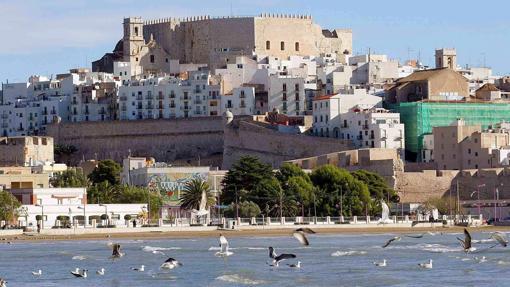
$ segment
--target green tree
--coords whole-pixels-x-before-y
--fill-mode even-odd
[[[239,204],[239,216],[243,218],[247,218],[256,217],[260,215],[261,213],[260,207],[255,203],[251,201],[244,201]],[[235,204],[231,204],[226,210],[225,208],[224,215],[227,217],[235,217],[236,215],[236,209]]]
[[[215,197],[208,183],[203,180],[198,178],[194,178],[186,183],[180,199],[181,208],[188,210],[199,210],[203,192],[205,192],[207,200],[206,204],[206,208],[211,207],[215,202]]]
[[[163,199],[159,193],[149,191],[149,189],[140,187],[124,185],[116,185],[114,188],[116,191],[117,196],[112,203],[135,204],[148,204],[150,209],[150,215],[152,219],[159,218],[160,211],[163,204]]]
[[[283,216],[295,216],[297,209],[297,202],[295,198],[295,195],[290,193],[289,190],[284,190],[281,186],[279,181],[274,177],[263,179],[260,183],[255,186],[253,191],[247,197],[259,205],[260,209],[268,216],[274,216],[278,217]]]
[[[108,181],[104,181],[93,185],[88,188],[87,193],[88,202],[93,203],[116,203],[120,195],[123,190],[123,186],[119,185],[111,185]]]
[[[330,165],[324,165],[314,170],[310,176],[312,182],[316,188],[316,195],[317,211],[320,216],[339,215],[341,210],[343,210],[343,215],[351,216],[352,215],[364,215],[370,204],[370,196],[367,185],[353,177],[347,170]]]
[[[282,183],[288,182],[289,178],[294,177],[301,177],[309,181],[309,176],[298,166],[294,164],[288,163],[283,163],[280,168],[276,173],[276,178]]]
[[[1,190],[0,193],[0,220],[2,220],[8,222],[12,222],[16,220],[18,216],[18,209],[21,205],[21,204],[10,192]]]
[[[388,203],[393,202],[399,202],[399,198],[397,192],[388,185],[386,181],[383,177],[376,173],[363,170],[359,170],[351,173],[357,179],[365,183],[368,187],[369,193],[370,191],[371,202],[369,205],[369,213],[372,215],[380,215],[381,211],[381,207],[380,200],[382,199]]]
[[[248,200],[247,195],[255,189],[253,188],[263,180],[273,177],[273,172],[271,166],[263,163],[256,157],[246,156],[241,158],[238,162],[234,163],[231,169],[227,173],[222,182],[223,188],[221,197],[222,203],[229,204],[235,202],[237,197],[238,202]]]
[[[66,165],[70,165],[70,159],[72,155],[78,151],[78,149],[73,145],[64,145],[66,144],[60,145],[58,144],[54,146],[54,153],[57,159],[57,162],[64,162],[68,164]]]
[[[286,196],[291,198],[296,202],[297,206],[301,211],[297,213],[304,215],[304,211],[309,208],[311,204],[313,204],[314,187],[307,173],[304,172],[301,168],[296,165],[288,163],[284,163],[276,173],[275,177],[279,180],[280,184],[285,192]]]
[[[56,174],[50,181],[51,185],[54,187],[87,187],[88,183],[88,181],[84,174],[83,174],[81,170],[71,169],[69,169],[61,173]]]
[[[89,176],[90,181],[94,184],[101,183],[105,181],[109,182],[112,186],[120,183],[120,173],[122,169],[119,164],[112,160],[99,161],[98,165],[92,172]]]

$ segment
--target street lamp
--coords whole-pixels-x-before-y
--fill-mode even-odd
[[[85,229],[87,224],[86,215],[86,206],[84,203],[83,207],[81,206],[76,207],[79,209],[82,209],[83,211],[83,220],[84,221],[83,225]]]
[[[481,210],[480,197],[480,187],[485,187],[485,184],[482,184],[477,186],[477,190],[473,191],[470,196],[471,198],[475,192],[476,194],[477,192],[477,198],[478,212],[479,216],[481,214]]]
[[[108,210],[108,206],[104,204],[99,204],[99,206],[105,207],[105,214],[107,218],[106,219],[107,226],[109,226],[109,221]]]
[[[44,206],[41,204],[36,204],[35,206],[41,207],[41,218],[42,216],[41,223],[41,229],[44,229]]]

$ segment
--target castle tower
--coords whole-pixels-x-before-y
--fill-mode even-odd
[[[124,28],[123,47],[124,57],[124,61],[131,62],[136,62],[136,56],[140,48],[145,44],[143,36],[143,20],[139,17],[131,17],[129,18],[125,18],[123,24]]]
[[[455,70],[456,70],[457,66],[456,57],[457,57],[455,48],[443,48],[441,49],[437,49],[435,52],[435,56],[436,68],[449,68]]]

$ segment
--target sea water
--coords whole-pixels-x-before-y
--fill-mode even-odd
[[[114,261],[109,258],[111,251],[107,240],[27,242],[15,242],[11,244],[0,244],[0,276],[8,281],[8,287],[23,286],[123,286],[314,286],[506,286],[510,286],[510,249],[499,246],[489,249],[495,242],[485,241],[476,245],[477,249],[474,253],[465,254],[456,238],[463,234],[425,234],[423,238],[417,239],[403,237],[401,241],[394,241],[389,247],[382,249],[382,245],[396,234],[360,235],[309,235],[311,246],[303,247],[291,236],[265,237],[231,237],[226,233],[233,255],[225,258],[214,256],[219,249],[218,238],[201,238],[153,240],[118,240],[126,256]],[[277,253],[292,253],[297,255],[296,260],[283,261],[278,268],[269,266],[268,246],[274,247]],[[169,256],[181,262],[183,266],[167,271],[158,268]],[[76,278],[70,273],[76,268],[88,269],[88,279]],[[433,259],[433,270],[420,269],[419,264],[427,261]],[[488,239],[490,233],[472,233],[473,239]],[[387,260],[387,267],[376,267],[373,262]],[[301,269],[292,269],[286,265],[296,263],[301,260]],[[35,277],[30,273],[40,269],[44,272],[41,277]],[[145,272],[137,272],[130,269],[145,265]],[[96,275],[96,269],[105,268],[105,276]],[[480,264],[475,258],[486,257],[487,261]]]

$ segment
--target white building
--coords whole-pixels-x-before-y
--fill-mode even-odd
[[[423,136],[423,140],[422,161],[427,163],[429,162],[433,162],[434,160],[434,152],[433,154],[434,148],[434,138],[433,134],[427,134]]]
[[[341,126],[333,128],[334,137],[352,140],[357,148],[384,148],[397,149],[403,159],[405,146],[404,141],[404,124],[400,123],[400,114],[396,113],[392,113],[387,110],[380,108],[364,109],[356,108],[346,113],[341,115]]]
[[[361,89],[355,89],[357,90],[352,90],[350,94],[341,94],[322,96],[316,97],[313,102],[313,131],[316,136],[334,137],[333,131],[335,127],[340,127],[342,123],[341,118],[341,114],[345,114],[355,107],[362,109],[368,109],[376,107],[382,107],[382,98],[380,97],[367,94],[365,90]]]
[[[128,85],[122,85],[119,89],[119,98],[120,120],[127,120],[168,118],[181,118],[219,115],[218,111],[216,107],[220,104],[220,86],[209,84],[210,76],[209,71],[197,71],[189,73],[188,80],[183,80],[169,76],[161,77],[157,77],[133,81]]]
[[[255,114],[255,87],[251,86],[244,86],[242,87],[234,88],[232,94],[228,95],[221,95],[221,111],[229,110],[235,115],[251,115]]]
[[[100,219],[101,215],[108,214],[108,224],[120,227],[127,226],[124,220],[124,215],[129,215],[135,218],[139,215],[147,211],[147,204],[88,204],[86,197],[86,188],[35,188],[33,189],[23,189],[11,190],[11,192],[22,204],[18,220],[21,226],[31,227],[35,229],[38,223],[37,216],[43,219],[39,222],[42,228],[62,227],[65,223],[58,219],[64,218],[72,227],[84,227],[93,227],[106,224],[107,222]]]
[[[288,115],[304,115],[306,107],[305,104],[304,79],[288,76],[272,75],[269,77],[268,100],[268,111],[279,110],[280,113]]]

